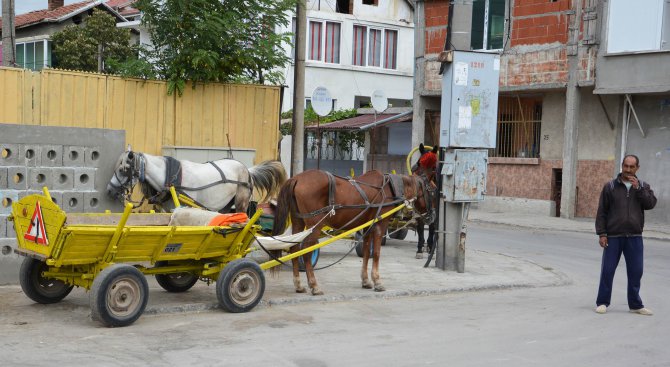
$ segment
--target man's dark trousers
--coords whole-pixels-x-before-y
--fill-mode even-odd
[[[603,251],[602,265],[601,272],[599,289],[596,304],[610,306],[614,275],[622,253],[625,259],[626,265],[628,282],[627,293],[629,309],[639,309],[644,307],[641,299],[639,295],[641,279],[643,272],[643,245],[642,236],[632,236],[628,237],[608,237],[608,245]]]

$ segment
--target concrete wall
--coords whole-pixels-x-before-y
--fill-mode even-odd
[[[640,158],[640,168],[638,172],[639,177],[650,184],[658,200],[656,208],[646,213],[646,221],[660,223],[670,223],[670,98],[670,94],[655,96],[636,96],[632,98],[635,109],[647,137],[642,137],[639,128],[632,116],[629,127],[626,153],[635,154]],[[620,161],[618,153],[615,166],[616,173],[620,167]]]
[[[564,137],[565,101],[565,92],[554,92],[544,94],[542,109],[541,131],[540,152],[540,158],[545,159],[558,160],[562,159],[562,153]]]
[[[122,206],[108,198],[106,194],[106,187],[112,175],[117,159],[124,149],[125,141],[125,131],[116,130],[32,126],[0,124],[0,249],[0,284],[16,283],[18,279],[18,267],[22,258],[12,253],[16,245],[15,234],[12,223],[6,220],[11,213],[11,203],[27,195],[41,192],[42,186],[47,186],[53,198],[65,212],[101,212],[107,209],[120,212]]]

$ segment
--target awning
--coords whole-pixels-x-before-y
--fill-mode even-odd
[[[364,131],[372,128],[394,123],[404,122],[408,122],[412,121],[412,110],[398,114],[377,114],[376,116],[373,114],[365,114],[350,118],[320,125],[319,129],[328,131],[339,130],[360,131]],[[308,130],[316,130],[318,125],[311,125],[305,128]]]

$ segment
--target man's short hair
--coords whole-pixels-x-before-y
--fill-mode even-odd
[[[634,158],[636,162],[636,166],[639,166],[639,159],[636,155],[632,154],[628,154],[623,158],[622,162],[622,166],[628,156],[629,157],[633,157]]]

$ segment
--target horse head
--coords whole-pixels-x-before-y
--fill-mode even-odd
[[[131,150],[129,146],[128,150],[121,154],[115,166],[114,173],[107,186],[107,195],[123,202],[132,190],[132,188],[139,178],[139,155]]]
[[[421,217],[425,223],[429,225],[434,221],[437,207],[437,188],[434,182],[430,180],[424,175],[414,175],[409,177],[412,182],[411,187],[407,188],[410,192],[406,192],[405,197],[414,199],[413,205],[416,211]]]

